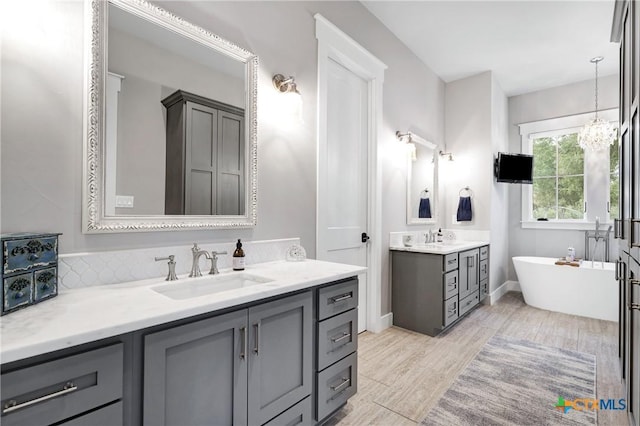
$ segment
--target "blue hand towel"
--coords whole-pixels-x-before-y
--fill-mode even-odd
[[[471,197],[466,197],[460,197],[458,206],[457,215],[457,221],[461,222],[462,221],[472,221],[472,214]]]
[[[422,198],[420,199],[419,208],[419,218],[431,218],[430,199],[428,198]]]

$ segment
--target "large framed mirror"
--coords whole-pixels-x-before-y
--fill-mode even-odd
[[[410,138],[407,142],[411,148],[407,157],[407,225],[432,224],[437,223],[438,217],[438,154],[436,145],[410,132]]]
[[[83,233],[232,228],[254,227],[257,219],[257,128],[256,110],[258,57],[250,52],[157,6],[142,0],[85,0],[87,7],[87,70],[83,180]]]

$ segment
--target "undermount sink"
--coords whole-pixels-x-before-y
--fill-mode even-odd
[[[272,279],[245,273],[232,273],[228,274],[174,281],[170,283],[156,286],[151,288],[154,291],[175,300],[182,300],[248,287],[266,283],[273,281]]]

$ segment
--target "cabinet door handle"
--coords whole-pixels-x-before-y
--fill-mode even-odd
[[[67,394],[77,391],[78,387],[72,382],[67,382],[61,390],[53,392],[53,393],[18,404],[15,400],[11,400],[5,404],[2,413],[5,414],[42,402]]]
[[[338,385],[334,386],[331,386],[331,390],[335,392],[338,392],[342,390],[350,383],[350,379],[348,378],[342,378],[342,382]]]
[[[332,297],[330,299],[331,303],[335,303],[352,298],[354,294],[350,293],[346,293],[341,295]]]
[[[468,268],[470,268],[474,267],[474,265],[475,255],[473,256],[468,256],[467,259],[467,264]]]
[[[241,338],[241,344],[240,359],[245,359],[246,355],[247,341],[247,332],[246,327],[242,327],[240,328]]]
[[[621,280],[620,267],[621,261],[618,259],[616,259],[615,266],[615,270],[614,268],[615,274],[614,279],[617,281]]]
[[[614,239],[617,239],[621,237],[620,226],[620,225],[622,221],[619,219],[614,219]]]
[[[341,341],[351,337],[351,333],[343,332],[343,334],[339,337],[332,337],[331,340],[333,343],[337,343]]]
[[[630,219],[630,234],[629,238],[631,247],[640,247],[640,242],[636,241],[635,240],[635,232],[636,226],[634,225],[640,224],[640,219]]]
[[[259,351],[260,331],[260,323],[257,323],[253,325],[255,334],[255,345],[253,350],[256,355],[259,355]]]
[[[628,309],[631,310],[640,310],[640,304],[636,303],[630,303],[632,304],[628,304]]]

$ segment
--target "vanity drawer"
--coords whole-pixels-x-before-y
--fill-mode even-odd
[[[488,258],[489,252],[489,246],[484,246],[480,248],[479,256],[480,260],[484,260]]]
[[[123,390],[123,344],[119,343],[114,345],[12,371],[2,375],[1,391],[2,395],[2,419],[2,425],[49,424],[64,420],[121,398]]]
[[[489,293],[489,289],[488,280],[484,280],[480,282],[480,301],[484,300],[488,294]]]
[[[3,241],[3,273],[8,274],[21,271],[25,271],[39,266],[43,266],[57,261],[57,235],[50,237],[17,239],[7,240]]]
[[[458,268],[458,253],[454,253],[444,256],[444,268],[445,272],[448,272],[454,270]]]
[[[466,297],[460,301],[459,315],[463,315],[479,303],[479,293],[480,292],[476,291],[475,292]]]
[[[319,373],[317,383],[318,389],[317,393],[318,397],[317,418],[320,421],[344,404],[357,390],[357,354],[354,353]]]
[[[313,424],[312,418],[312,410],[311,397],[309,396],[266,423],[262,426],[283,426],[308,425]]]
[[[66,426],[118,426],[123,425],[123,403],[120,401],[78,417],[66,422],[61,423],[61,425]]]
[[[458,300],[457,296],[454,296],[444,302],[444,328],[450,324],[457,319],[459,315],[459,311],[458,306],[459,308]]]
[[[357,329],[358,309],[353,309],[346,312],[323,321],[318,324],[318,370],[322,370],[328,366],[357,350]]]
[[[458,271],[457,270],[446,273],[444,277],[444,300],[449,299],[449,298],[458,294]]]
[[[358,280],[354,279],[345,282],[321,288],[318,291],[318,319],[322,320],[341,313],[354,308],[358,307]]]
[[[479,280],[484,280],[488,278],[488,260],[484,259],[486,260],[481,260],[479,264]]]

